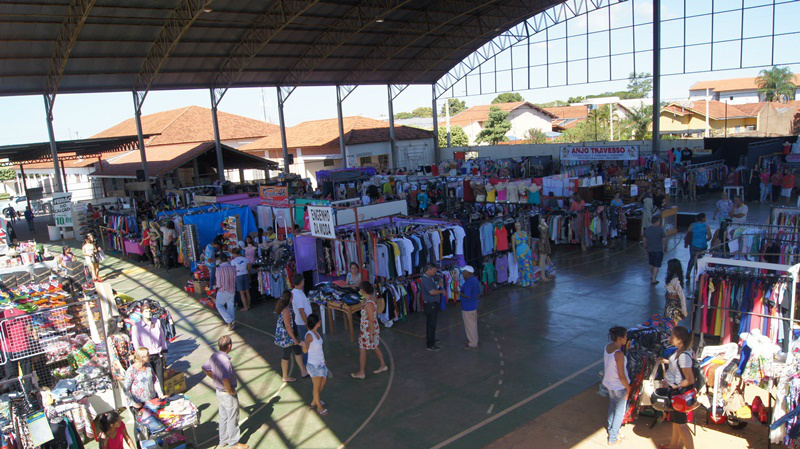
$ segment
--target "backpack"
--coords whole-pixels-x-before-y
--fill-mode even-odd
[[[700,367],[699,361],[693,357],[691,357],[692,363],[692,367],[691,367],[694,379],[694,387],[699,393],[706,384],[706,380],[703,372]],[[685,379],[682,369],[679,370],[682,376]]]

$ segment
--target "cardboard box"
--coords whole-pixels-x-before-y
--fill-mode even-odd
[[[165,378],[163,387],[163,391],[165,395],[170,395],[178,393],[183,393],[187,390],[185,374],[181,372],[173,371],[175,370],[168,369],[165,373]]]
[[[194,280],[196,281],[192,281],[194,288],[194,292],[197,293],[203,293],[208,285],[208,282],[204,281],[198,281]]]

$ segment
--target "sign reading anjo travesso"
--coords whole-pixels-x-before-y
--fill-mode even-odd
[[[624,161],[637,160],[639,156],[639,146],[609,145],[599,145],[597,146],[562,146],[560,152],[560,159],[568,161]]]
[[[310,226],[312,235],[316,237],[332,239],[336,239],[335,226],[335,220],[333,208],[329,207],[311,206],[307,206]]]

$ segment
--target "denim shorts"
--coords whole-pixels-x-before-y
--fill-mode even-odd
[[[250,288],[250,277],[247,273],[243,275],[237,275],[236,280],[236,291],[248,291]]]
[[[659,267],[659,269],[662,265],[664,253],[662,252],[650,252],[648,253],[649,259],[649,265],[653,267]]]
[[[327,377],[328,373],[327,367],[323,363],[322,365],[306,364],[306,368],[311,377]]]

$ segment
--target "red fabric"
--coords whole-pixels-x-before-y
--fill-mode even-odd
[[[18,319],[10,321],[4,326],[5,328],[4,337],[6,340],[9,351],[13,353],[25,351],[28,347],[28,333],[26,329],[26,325],[25,320]],[[26,312],[16,309],[6,309],[1,312],[0,317],[6,319],[26,315]]]
[[[503,226],[499,226],[501,227],[496,227],[494,231],[494,235],[496,240],[496,251],[506,251],[509,249],[508,240],[508,234],[507,229]]]
[[[475,200],[474,193],[469,180],[464,180],[463,183],[463,200],[466,202],[474,202]]]
[[[439,166],[437,165],[432,165],[431,168],[431,174],[434,176],[438,176],[439,174]]]

